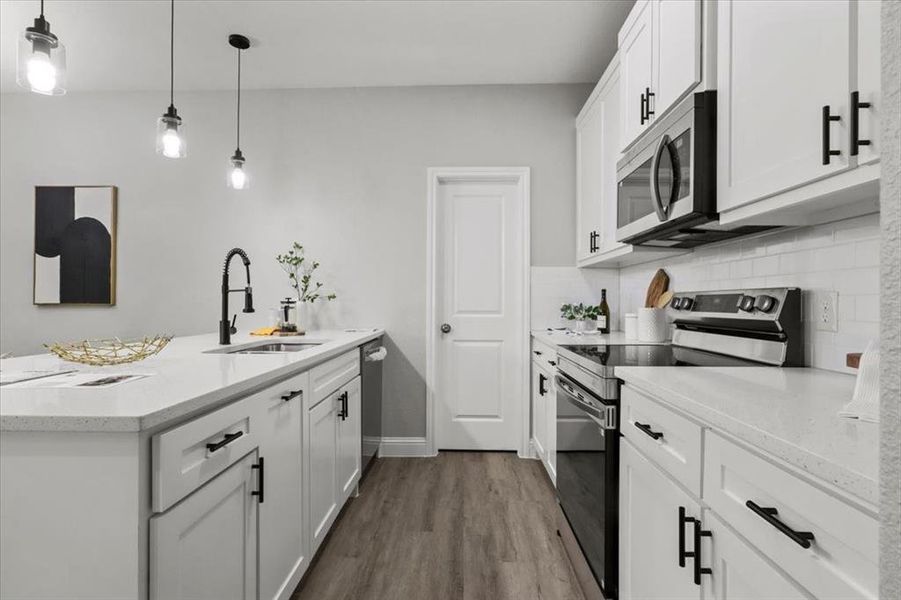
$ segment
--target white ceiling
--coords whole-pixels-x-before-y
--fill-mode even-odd
[[[616,48],[617,32],[634,0],[557,1],[435,0],[404,1],[176,0],[176,89],[233,89],[236,52],[226,44],[228,33],[244,33],[254,45],[244,56],[244,87],[261,89],[319,87],[491,84],[573,83],[596,82]],[[68,90],[156,90],[168,88],[169,44],[169,2],[165,0],[46,0],[45,16],[67,49]],[[0,0],[0,90],[14,91],[17,37],[39,12],[39,1]]]

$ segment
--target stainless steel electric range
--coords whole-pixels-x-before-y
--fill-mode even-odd
[[[618,530],[619,404],[621,382],[616,377],[616,368],[626,366],[802,366],[804,354],[800,289],[795,288],[761,289],[679,293],[671,302],[670,311],[673,318],[672,344],[663,345],[635,344],[583,346],[561,346],[558,350],[557,399],[557,496],[563,514],[574,536],[577,548],[566,547],[572,558],[586,562],[601,593],[609,600],[615,600],[618,592]]]

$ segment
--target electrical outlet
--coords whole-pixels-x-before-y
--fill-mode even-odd
[[[837,307],[838,297],[837,292],[822,292],[815,294],[813,305],[813,315],[812,315],[816,330],[820,331],[833,332],[837,332]]]

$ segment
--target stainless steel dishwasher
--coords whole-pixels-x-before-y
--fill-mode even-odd
[[[361,479],[365,476],[379,450],[382,434],[382,404],[383,360],[387,354],[380,337],[361,346],[360,353],[362,396],[361,400],[362,408]]]

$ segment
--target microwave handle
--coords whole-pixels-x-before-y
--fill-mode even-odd
[[[653,204],[658,217],[661,222],[666,221],[668,217],[668,206],[664,207],[660,194],[658,181],[659,175],[659,163],[663,152],[666,151],[671,140],[668,134],[664,134],[661,138],[656,149],[651,161],[650,183],[652,199]]]

